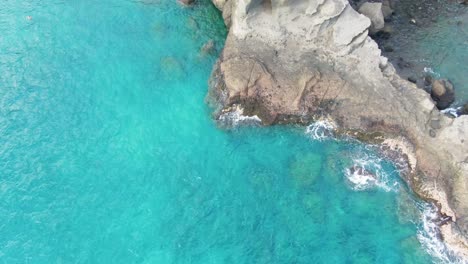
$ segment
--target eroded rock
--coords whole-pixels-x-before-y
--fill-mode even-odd
[[[358,11],[362,14],[368,17],[371,21],[370,33],[375,33],[384,28],[385,23],[384,18],[384,14],[382,10],[382,3],[376,2],[364,2],[360,7]],[[385,9],[386,11],[387,13],[387,9]]]

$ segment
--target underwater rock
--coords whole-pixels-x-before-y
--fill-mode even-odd
[[[186,75],[185,74],[182,64],[175,58],[170,56],[165,56],[167,57],[163,57],[160,61],[160,67],[164,77],[167,79],[173,80],[177,80],[182,78]]]
[[[455,100],[455,94],[453,84],[449,81],[445,79],[441,79],[439,80],[433,80],[432,85],[431,96],[434,100],[436,103],[437,108],[441,110],[445,109],[451,105]]]
[[[290,167],[290,171],[291,175],[295,182],[298,186],[307,187],[311,187],[316,181],[320,174],[322,163],[322,156],[318,154],[312,153],[308,153],[304,155],[298,155],[295,160],[291,163]]]
[[[195,1],[193,0],[178,0],[178,2],[186,6],[192,5]]]
[[[201,51],[201,52],[203,55],[212,54],[216,51],[215,43],[214,40],[209,40],[202,46]]]

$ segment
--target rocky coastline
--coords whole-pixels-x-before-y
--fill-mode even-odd
[[[382,54],[376,42],[369,36],[369,32],[377,30],[369,18],[359,13],[345,0],[302,0],[293,2],[282,0],[211,0],[222,13],[229,31],[224,49],[213,71],[207,98],[215,107],[215,117],[220,118],[224,114],[236,111],[246,116],[258,117],[264,125],[291,123],[309,124],[314,121],[324,119],[332,121],[342,133],[353,136],[364,141],[383,144],[384,148],[405,156],[409,170],[403,176],[416,194],[438,206],[441,222],[440,228],[443,239],[455,252],[468,258],[468,116],[452,118],[440,112],[429,94],[398,74],[393,66]]]

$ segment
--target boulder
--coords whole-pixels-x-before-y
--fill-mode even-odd
[[[451,105],[454,102],[455,98],[454,88],[451,82],[445,79],[440,79],[438,80],[434,80],[432,83],[431,97],[436,103],[437,108],[441,110],[445,109]]]
[[[160,59],[160,69],[163,77],[167,80],[179,80],[184,78],[185,76],[185,72],[183,66],[181,62],[175,58],[170,56],[167,56]]]
[[[393,14],[394,10],[393,10],[391,1],[389,0],[384,0],[382,3],[382,13],[384,17],[384,19],[386,19],[390,18]]]
[[[370,33],[373,34],[379,31],[384,28],[385,23],[384,19],[384,15],[382,11],[382,3],[366,2],[365,3],[361,5],[358,11],[360,13],[364,15],[370,19],[371,20]]]

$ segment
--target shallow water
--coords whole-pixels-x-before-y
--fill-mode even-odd
[[[426,205],[415,201],[401,182],[392,164],[379,158],[373,150],[358,144],[322,138],[314,140],[310,129],[295,127],[262,128],[249,126],[228,130],[218,129],[204,100],[210,71],[226,35],[220,16],[206,1],[192,9],[183,9],[172,1],[153,0],[139,1],[31,1],[0,1],[0,166],[0,259],[5,263],[427,263],[433,260],[417,237],[424,234],[420,211]],[[370,180],[350,178],[347,169],[354,164],[359,164],[377,176]],[[199,48],[210,39],[215,39],[217,51],[212,54],[201,54]]]

